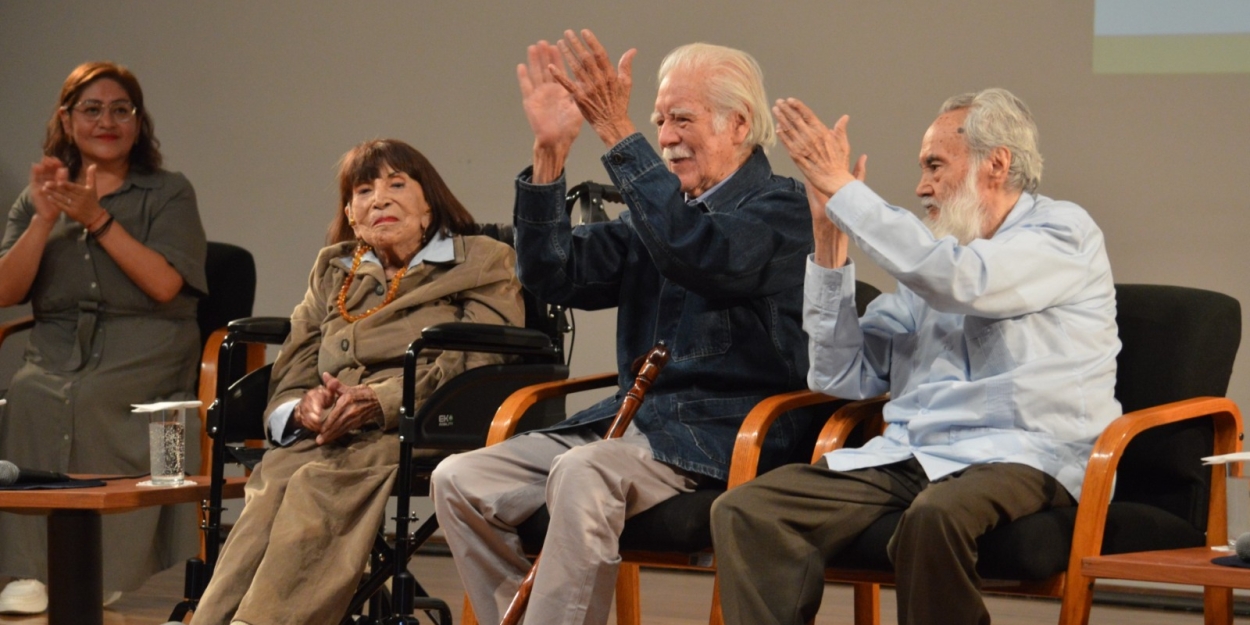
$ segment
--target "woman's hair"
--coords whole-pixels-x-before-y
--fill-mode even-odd
[[[138,131],[135,142],[129,154],[129,165],[140,172],[149,173],[161,168],[162,160],[158,141],[155,136],[152,119],[144,105],[143,92],[137,79],[127,68],[112,62],[85,62],[74,69],[66,79],[62,87],[57,105],[48,123],[43,154],[55,157],[67,166],[71,178],[76,178],[82,167],[81,155],[71,136],[65,132],[60,115],[62,109],[69,110],[77,104],[83,91],[91,84],[101,79],[110,79],[118,83],[126,92],[136,110],[135,121]]]
[[[354,232],[349,224],[345,210],[351,200],[353,189],[358,185],[381,177],[385,165],[406,174],[420,184],[431,211],[430,224],[423,236],[422,245],[428,244],[435,233],[469,235],[477,233],[474,219],[452,192],[426,157],[413,147],[401,141],[392,139],[381,139],[363,142],[352,148],[340,159],[338,175],[340,199],[327,234],[327,245],[356,239]]]

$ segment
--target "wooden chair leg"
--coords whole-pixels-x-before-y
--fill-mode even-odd
[[[1233,599],[1232,588],[1204,587],[1204,624],[1209,625],[1231,625],[1233,621],[1232,603]]]
[[[640,590],[640,565],[624,562],[619,567],[616,585],[616,621],[618,625],[641,625]]]
[[[462,625],[477,625],[477,621],[467,593],[466,592],[464,599],[464,605],[461,620]]]
[[[709,619],[709,625],[724,625],[724,621],[720,598],[719,581],[719,576],[714,573],[714,581],[712,603]]]
[[[878,584],[871,584],[864,583],[853,585],[854,624],[859,625],[880,625],[880,588]]]
[[[1076,574],[1070,569],[1066,576],[1059,620],[1059,625],[1088,625],[1095,579]]]

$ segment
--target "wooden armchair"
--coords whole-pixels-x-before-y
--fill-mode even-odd
[[[1116,394],[1125,412],[1102,433],[1090,458],[1078,506],[1040,512],[997,527],[978,541],[978,568],[986,592],[1062,597],[1060,625],[1087,624],[1094,581],[1081,573],[1082,558],[1096,555],[1226,544],[1224,469],[1202,466],[1200,457],[1241,450],[1242,421],[1238,407],[1224,395],[1240,338],[1240,305],[1226,295],[1196,289],[1149,285],[1119,285],[1117,295],[1119,332],[1124,347],[1119,355]],[[902,514],[892,514],[882,518],[827,563],[826,580],[853,584],[856,625],[879,624],[879,585],[894,583],[885,547]],[[885,399],[848,404],[830,419],[813,459],[840,445],[839,435],[866,419],[878,419]],[[1231,622],[1231,590],[1208,589],[1205,598],[1209,622]]]
[[[711,487],[676,496],[628,520],[620,538],[621,563],[616,586],[616,621],[622,625],[638,625],[641,621],[639,577],[641,567],[714,571],[710,521],[711,504],[726,488]],[[758,474],[765,437],[776,420],[790,411],[810,410],[815,414],[829,414],[839,399],[804,390],[774,396],[758,404],[745,418],[736,439],[727,487],[731,488],[752,479]],[[573,393],[616,386],[616,373],[605,373],[528,387],[512,395],[496,413],[487,442],[488,446],[505,440],[514,434],[521,415],[539,402],[560,398]],[[545,538],[549,517],[545,506],[517,528],[527,552],[538,553]],[[815,443],[819,420],[813,419],[814,428],[801,438],[788,461],[804,461]],[[858,282],[855,301],[860,314],[881,291],[869,284]],[[721,623],[719,600],[714,590],[711,607],[712,623]],[[466,597],[463,621],[467,625],[476,625],[476,619]],[[841,441],[852,435],[848,429]]]

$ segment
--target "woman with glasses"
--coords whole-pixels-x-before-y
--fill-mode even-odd
[[[47,128],[43,159],[31,166],[29,184],[12,207],[0,246],[0,307],[29,302],[36,318],[22,364],[9,386],[6,417],[0,419],[0,457],[22,467],[70,473],[128,475],[149,471],[147,419],[130,414],[131,403],[192,398],[201,344],[196,319],[197,299],[207,293],[204,263],[207,246],[192,187],[183,175],[161,169],[162,159],[138,81],[128,69],[109,62],[91,62],[76,67],[67,78]],[[107,516],[103,520],[105,601],[142,585],[149,576],[182,560],[199,550],[194,507],[189,504]],[[43,517],[0,513],[0,576],[15,578],[0,594],[0,613],[34,614],[46,610],[46,531]]]

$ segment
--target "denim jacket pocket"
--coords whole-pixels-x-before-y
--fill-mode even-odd
[[[733,344],[729,309],[699,311],[694,307],[688,307],[682,314],[674,340],[673,359],[676,362],[710,356],[725,354]]]

